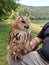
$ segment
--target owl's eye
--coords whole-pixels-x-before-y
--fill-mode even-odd
[[[25,21],[21,21],[23,23],[27,23]]]

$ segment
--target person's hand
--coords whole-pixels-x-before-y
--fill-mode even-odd
[[[38,45],[38,44],[42,42],[42,39],[38,37],[37,37],[33,39],[32,39],[30,43],[30,46],[32,50],[36,49]]]
[[[30,46],[33,51],[37,45],[33,39],[32,39],[30,43]]]

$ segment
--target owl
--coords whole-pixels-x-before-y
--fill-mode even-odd
[[[20,59],[20,57],[21,57],[26,54],[30,52],[32,49],[30,47],[30,42],[32,38],[31,36],[30,25],[29,26],[30,21],[28,17],[26,17],[20,16],[16,18],[15,23],[14,21],[11,27],[11,29],[9,35],[8,49],[7,55],[10,56],[15,60]]]

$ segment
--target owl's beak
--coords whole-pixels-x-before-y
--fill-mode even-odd
[[[29,29],[29,25],[26,25],[25,28]]]

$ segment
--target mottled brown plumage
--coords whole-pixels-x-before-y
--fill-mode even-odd
[[[8,55],[11,56],[13,56],[11,57],[15,59],[15,60],[20,58],[22,56],[26,54],[31,51],[30,44],[31,38],[32,40],[31,36],[31,32],[29,28],[29,22],[30,22],[28,18],[26,17],[19,16],[16,20],[12,25],[11,32],[10,30],[9,38],[8,51]]]

